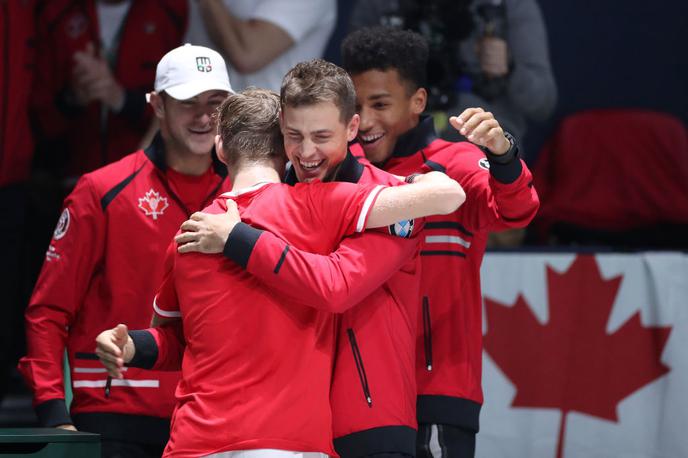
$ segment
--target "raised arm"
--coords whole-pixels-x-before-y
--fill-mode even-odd
[[[408,222],[410,226],[409,238],[393,235],[377,230],[370,230],[344,239],[334,252],[328,255],[313,254],[294,247],[270,232],[259,230],[240,222],[230,234],[224,254],[278,292],[301,304],[336,313],[344,311],[360,302],[379,287],[417,254],[419,246],[422,221]]]
[[[433,171],[428,173],[408,176],[407,181],[414,183],[409,186],[398,186],[384,188],[380,193],[374,205],[365,228],[385,227],[394,224],[399,221],[424,217],[438,214],[442,215],[452,213],[465,201],[465,194],[460,184],[441,172]]]
[[[447,173],[458,178],[467,195],[467,205],[462,209],[466,225],[472,230],[500,230],[525,227],[535,215],[539,206],[539,200],[532,181],[532,176],[525,163],[519,158],[518,149],[513,138],[508,138],[493,115],[478,108],[469,108],[458,117],[450,118],[451,124],[472,142],[483,148],[482,152],[468,145],[463,155],[470,160],[458,161],[450,161]],[[485,158],[489,167],[484,166]]]
[[[403,220],[410,220],[436,214],[447,214],[456,210],[465,200],[465,194],[459,183],[441,172],[430,172],[407,177],[413,183],[409,185],[384,187],[379,193],[365,222],[365,228],[375,228],[389,226]],[[179,253],[198,252],[210,254],[222,252],[227,242],[229,234],[241,219],[235,203],[228,199],[226,213],[214,214],[195,212],[181,227],[182,232],[175,237]]]

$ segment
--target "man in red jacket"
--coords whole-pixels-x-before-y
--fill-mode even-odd
[[[417,321],[421,304],[417,251],[419,228],[404,222],[390,227],[387,234],[372,233],[344,240],[332,257],[319,257],[296,249],[266,231],[251,235],[248,231],[228,231],[216,215],[195,215],[195,222],[182,227],[194,230],[193,235],[178,235],[178,240],[194,244],[194,251],[220,252],[226,240],[225,255],[240,262],[247,270],[281,293],[315,302],[334,303],[341,314],[338,326],[338,342],[331,395],[335,448],[342,457],[365,456],[383,453],[395,456],[414,456],[416,439],[416,408],[415,355]],[[285,179],[292,183],[321,179],[362,183],[385,183],[391,175],[352,155],[344,143],[333,144],[326,130],[320,127],[322,118],[332,107],[325,106],[317,95],[322,89],[341,84],[340,91],[350,94],[337,107],[341,120],[356,118],[352,82],[334,65],[312,61],[297,65],[286,75],[282,89],[282,116],[285,145],[294,165]],[[475,141],[484,145],[506,140],[493,116],[476,117],[470,124],[470,131],[494,130]],[[333,283],[327,278],[354,278],[345,283],[350,286],[328,296],[329,289],[316,286]],[[375,277],[377,288],[364,294],[356,287],[357,283]],[[407,109],[422,112],[424,105],[410,100]],[[251,251],[240,259],[238,247],[251,245]],[[209,233],[218,233],[219,246],[211,243]],[[413,121],[409,119],[404,128],[410,128]],[[390,270],[395,274],[379,275]]]
[[[124,379],[113,381],[111,392],[105,392],[106,375],[93,352],[93,340],[103,327],[125,321],[146,328],[149,322],[149,307],[163,273],[162,259],[166,248],[180,224],[194,212],[203,208],[222,192],[229,189],[225,168],[212,153],[215,130],[214,112],[231,90],[224,60],[212,49],[187,45],[168,52],[158,63],[154,91],[150,95],[150,103],[160,124],[160,134],[147,149],[135,152],[114,163],[83,176],[66,200],[26,314],[27,355],[20,360],[19,369],[34,393],[34,405],[40,422],[45,426],[101,433],[103,456],[159,456],[168,438],[170,417],[174,404],[173,392],[178,380],[178,373],[155,373],[130,369]],[[65,346],[70,366],[74,397],[69,413],[64,400],[62,361]]]
[[[431,117],[423,116],[427,94],[424,88],[428,49],[422,37],[411,32],[387,28],[372,28],[353,32],[342,44],[343,64],[354,80],[361,122],[357,139],[368,159],[391,173],[402,175],[431,170],[443,171],[463,185],[467,195],[466,203],[451,215],[427,218],[421,251],[422,267],[422,307],[418,308],[418,328],[416,362],[418,433],[417,456],[469,457],[474,455],[479,413],[483,398],[481,387],[482,331],[482,304],[480,288],[480,268],[489,231],[526,226],[536,213],[539,203],[530,172],[518,156],[518,148],[513,137],[503,131],[491,114],[479,109],[469,109],[449,121],[471,142],[450,143],[437,138]]]
[[[144,96],[155,75],[155,66],[165,53],[181,44],[187,25],[187,0],[94,1],[56,0],[42,3],[37,18],[38,31],[36,67],[36,79],[32,92],[32,113],[38,128],[39,139],[54,157],[61,147],[68,160],[67,173],[76,178],[80,175],[119,159],[139,148],[153,118],[153,112],[146,107]]]

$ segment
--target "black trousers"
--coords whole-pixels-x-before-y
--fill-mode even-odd
[[[452,425],[440,424],[419,424],[417,440],[417,458],[473,458],[475,454],[476,432],[471,430]]]

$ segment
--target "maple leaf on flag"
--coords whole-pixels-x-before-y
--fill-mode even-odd
[[[593,255],[579,255],[565,273],[559,273],[547,266],[549,321],[544,324],[539,323],[523,297],[519,294],[513,307],[508,307],[485,297],[488,331],[484,338],[484,347],[494,361],[517,388],[517,393],[512,403],[512,407],[555,408],[562,411],[557,450],[557,458],[562,456],[567,413],[575,411],[617,422],[617,406],[620,401],[645,385],[667,373],[670,369],[659,360],[670,333],[671,327],[643,326],[638,311],[611,335],[606,332],[608,319],[622,278],[618,276],[607,280],[602,278]]]

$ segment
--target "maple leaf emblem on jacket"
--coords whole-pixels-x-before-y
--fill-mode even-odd
[[[160,193],[155,191],[151,188],[144,196],[138,199],[139,202],[138,207],[143,211],[146,216],[151,216],[155,220],[164,213],[164,210],[169,207],[168,198],[160,196]]]
[[[508,307],[485,297],[488,331],[484,338],[484,346],[489,355],[516,387],[517,393],[512,403],[512,407],[553,408],[562,410],[556,456],[562,457],[567,413],[574,411],[617,422],[617,405],[632,393],[670,371],[661,361],[661,355],[670,333],[671,327],[643,326],[638,311],[613,333],[607,333],[607,323],[623,277],[603,279],[593,255],[579,255],[565,273],[559,273],[547,266],[549,318],[547,323],[540,324],[523,297],[519,295],[514,306]]]

